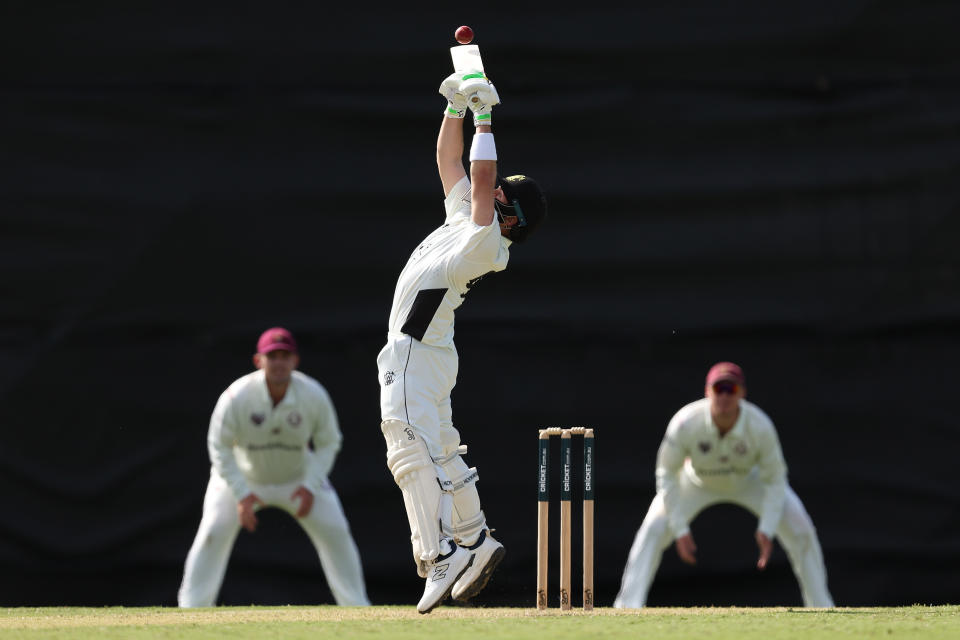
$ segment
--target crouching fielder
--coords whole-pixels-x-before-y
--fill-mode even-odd
[[[429,612],[449,596],[465,601],[481,591],[505,553],[502,545],[490,535],[476,487],[479,476],[461,457],[466,451],[453,424],[450,394],[458,372],[458,357],[453,340],[454,313],[472,286],[484,275],[506,269],[511,243],[523,242],[546,215],[546,202],[536,183],[522,175],[497,179],[497,157],[491,125],[491,108],[500,101],[495,88],[480,71],[450,75],[439,88],[448,102],[437,140],[437,165],[445,196],[446,220],[417,246],[398,279],[390,315],[387,342],[378,356],[382,429],[386,442],[388,467],[401,490],[409,522],[414,563],[427,584],[417,607],[420,614]],[[470,96],[476,129],[470,150],[471,172],[469,180],[463,165],[463,119]]]
[[[369,606],[362,573],[360,557],[336,492],[327,478],[342,441],[335,409],[326,390],[314,379],[296,370],[299,360],[296,343],[288,331],[279,327],[266,330],[260,338],[254,361],[257,370],[236,380],[221,396],[210,420],[208,447],[212,465],[199,529],[186,560],[184,574],[178,597],[179,607],[213,607],[223,580],[230,553],[241,526],[253,532],[257,525],[256,509],[267,506],[279,507],[297,519],[314,545],[333,596],[339,605]]]
[[[649,589],[665,549],[675,538],[677,553],[684,562],[695,565],[696,547],[688,525],[703,509],[718,503],[732,503],[746,508],[759,518],[755,537],[759,550],[758,569],[765,569],[772,551],[774,535],[779,538],[799,582],[804,605],[808,607],[833,607],[834,603],[828,590],[826,571],[815,528],[803,505],[786,481],[786,467],[774,425],[762,410],[745,400],[745,378],[739,366],[722,361],[711,368],[706,379],[706,397],[682,408],[671,420],[659,450],[656,469],[657,493],[636,536],[623,574],[621,588],[614,602],[616,608],[639,608],[645,606]]]

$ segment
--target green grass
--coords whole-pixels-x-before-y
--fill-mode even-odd
[[[382,606],[366,608],[314,607],[227,607],[185,610],[169,608],[0,608],[0,636],[3,640],[49,638],[60,639],[159,639],[198,640],[207,638],[316,640],[325,636],[339,640],[352,638],[472,640],[501,639],[534,640],[598,639],[665,640],[684,638],[703,640],[805,640],[869,638],[938,640],[960,638],[960,606],[918,606],[894,608],[841,608],[826,610],[782,608],[649,608],[641,610],[597,609],[593,612],[548,610],[544,612],[523,608],[479,608],[443,607],[426,616],[418,615],[412,606]]]

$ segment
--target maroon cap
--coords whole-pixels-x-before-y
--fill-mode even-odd
[[[711,386],[715,383],[722,380],[729,380],[737,383],[741,385],[745,385],[745,378],[742,369],[737,365],[731,362],[718,362],[711,367],[706,378],[706,385]]]
[[[285,350],[293,353],[297,353],[297,345],[292,335],[287,329],[280,327],[274,327],[263,332],[258,341],[257,348],[257,353],[264,354],[277,350]]]

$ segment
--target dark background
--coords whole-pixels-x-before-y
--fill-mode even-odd
[[[960,347],[960,188],[960,46],[956,37],[960,7],[951,1],[674,1],[636,3],[593,2],[564,10],[491,5],[426,10],[381,2],[350,10],[309,3],[6,2],[1,11],[0,394],[4,437],[0,452],[0,605],[174,605],[183,562],[198,524],[209,466],[205,446],[208,417],[221,390],[247,371],[258,333],[275,324],[292,328],[302,344],[302,368],[329,388],[339,412],[346,442],[332,475],[362,551],[369,593],[374,603],[416,603],[422,588],[411,561],[402,499],[385,465],[375,365],[397,276],[410,251],[444,216],[434,148],[455,26],[471,24],[503,103],[494,110],[501,174],[526,173],[540,180],[551,202],[551,218],[529,245],[514,250],[508,272],[485,279],[457,315],[461,373],[454,395],[455,419],[480,475],[485,512],[508,549],[507,559],[478,604],[533,606],[535,587],[535,434],[537,427],[587,425],[597,429],[597,604],[611,605],[632,539],[654,492],[654,459],[665,425],[676,409],[702,394],[703,375],[714,360],[731,359],[745,367],[751,396],[777,423],[794,487],[816,523],[838,606],[960,602],[960,505],[952,471],[960,442],[953,398]],[[755,571],[754,518],[738,508],[718,505],[693,522],[701,564],[689,569],[668,549],[650,596],[650,605],[800,605],[799,590],[780,547],[766,573]],[[223,604],[332,603],[310,543],[291,518],[269,509],[256,535],[240,534],[220,597]]]

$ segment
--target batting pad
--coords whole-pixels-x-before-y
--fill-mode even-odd
[[[449,522],[452,505],[450,494],[441,490],[441,482],[448,479],[440,477],[425,443],[411,426],[401,421],[389,420],[382,422],[381,427],[387,446],[387,463],[403,496],[411,533],[411,540],[413,555],[421,577],[427,577],[427,567],[440,553],[441,520]]]

